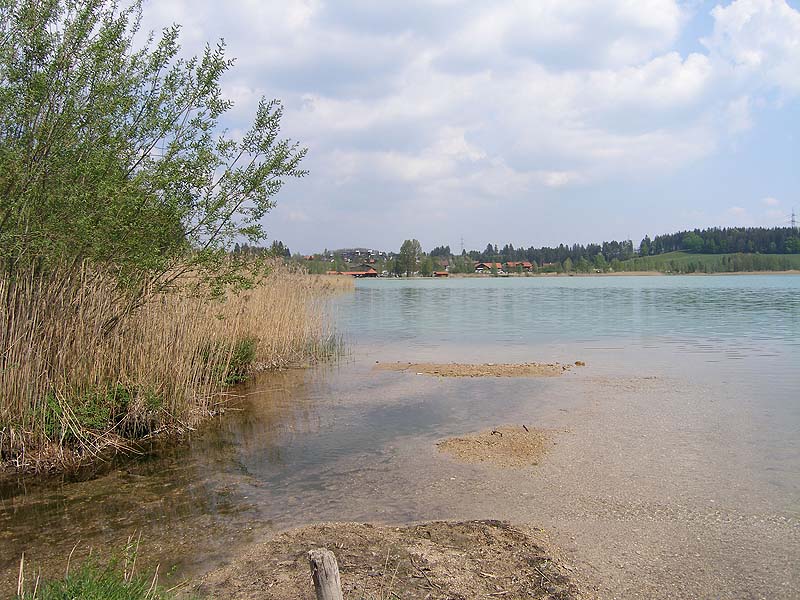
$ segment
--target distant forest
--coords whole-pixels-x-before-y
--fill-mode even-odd
[[[542,247],[516,248],[510,243],[500,248],[489,243],[483,251],[473,250],[454,255],[448,245],[438,246],[425,253],[416,240],[406,240],[400,252],[380,252],[363,248],[340,250],[308,256],[294,255],[293,259],[301,262],[312,273],[352,271],[353,266],[374,268],[378,273],[432,275],[434,271],[446,270],[451,274],[475,274],[477,262],[489,263],[492,273],[574,273],[641,271],[656,271],[666,273],[675,273],[800,270],[800,229],[788,227],[777,228],[724,228],[698,229],[644,238],[637,246],[630,240]],[[289,249],[277,240],[270,249],[255,249],[242,245],[236,252],[267,252],[276,256],[289,256]]]
[[[550,263],[562,263],[567,259],[576,264],[582,259],[593,262],[599,255],[609,263],[615,260],[622,261],[638,257],[656,256],[670,252],[681,251],[702,254],[750,253],[771,254],[800,254],[800,231],[791,227],[775,228],[724,228],[698,229],[656,236],[651,240],[647,235],[636,248],[631,240],[604,242],[600,244],[586,244],[560,245],[556,247],[543,247],[515,248],[511,243],[499,248],[490,244],[482,251],[473,250],[466,253],[473,261],[531,261],[540,266]],[[431,256],[450,256],[450,247],[441,245],[430,252]]]

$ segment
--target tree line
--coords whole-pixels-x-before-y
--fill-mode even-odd
[[[647,236],[640,242],[640,256],[655,255],[682,250],[690,252],[710,254],[743,253],[778,254],[800,254],[800,234],[796,228],[786,227],[767,228],[755,227],[741,228],[713,228],[701,230],[681,231],[675,233],[656,236],[652,241]]]
[[[652,239],[646,235],[635,250],[632,240],[608,241],[600,243],[561,245],[554,247],[543,247],[515,248],[511,243],[499,248],[489,243],[483,251],[471,250],[465,254],[474,261],[493,261],[505,263],[511,261],[533,261],[539,266],[564,262],[569,259],[576,266],[582,259],[590,263],[597,261],[599,255],[607,263],[617,260],[623,261],[642,256],[653,256],[676,251],[713,254],[740,253],[783,254],[800,254],[800,232],[790,227],[770,228],[751,227],[747,228],[719,228],[697,229],[656,236]]]
[[[673,272],[722,272],[748,270],[779,270],[796,268],[797,262],[784,257],[800,254],[800,232],[792,227],[769,228],[716,228],[687,230],[650,237],[646,235],[636,247],[632,240],[615,240],[598,243],[518,248],[509,243],[501,248],[489,243],[484,250],[462,250],[461,255],[454,255],[449,245],[440,245],[425,253],[417,239],[406,239],[397,253],[389,252],[387,259],[376,262],[375,269],[399,276],[421,275],[428,276],[445,267],[451,273],[473,273],[477,262],[491,263],[493,272],[499,262],[507,271],[507,263],[531,262],[530,270],[537,272],[570,272],[587,273],[597,271],[662,270]],[[349,269],[342,258],[334,253],[332,264],[318,261],[307,263],[307,268],[313,272],[324,272],[329,269],[341,271]],[[710,260],[706,258],[661,260],[659,256],[680,250],[690,255],[741,255]],[[281,243],[275,243],[271,249],[273,255],[289,255]],[[522,271],[522,265],[515,265],[511,270]]]

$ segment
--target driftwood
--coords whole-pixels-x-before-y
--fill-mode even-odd
[[[325,548],[319,548],[308,553],[309,561],[316,594],[317,600],[343,600],[343,596],[341,588],[340,576],[337,562],[333,553]]]

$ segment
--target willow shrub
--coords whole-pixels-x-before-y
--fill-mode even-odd
[[[208,368],[239,379],[259,353],[245,341],[257,337],[243,326],[235,294],[248,290],[257,303],[258,291],[274,282],[263,263],[227,252],[236,239],[256,243],[265,238],[261,223],[286,179],[305,175],[299,166],[306,149],[280,136],[282,105],[262,98],[251,122],[235,140],[220,131],[221,121],[233,105],[222,94],[220,80],[232,64],[221,41],[194,58],[181,57],[178,25],[170,26],[138,45],[142,0],[121,4],[113,0],[0,0],[0,454],[19,465],[35,462],[30,450],[53,449],[60,461],[67,449],[83,454],[94,452],[116,436],[138,436],[175,422],[193,423],[193,413],[210,411],[221,380]],[[229,374],[230,363],[241,363]]]
[[[117,278],[137,300],[146,292],[161,291],[189,271],[211,290],[248,280],[245,265],[226,254],[234,239],[263,240],[262,218],[272,207],[285,179],[306,174],[298,166],[306,150],[280,136],[281,103],[262,99],[249,129],[236,141],[218,132],[220,120],[233,104],[223,97],[219,80],[234,62],[226,57],[224,45],[208,46],[200,57],[180,58],[179,25],[170,26],[138,48],[134,41],[141,22],[141,0],[122,10],[114,0],[1,0],[0,9],[0,253],[3,268],[11,274],[72,264],[76,268],[86,259],[115,269]]]

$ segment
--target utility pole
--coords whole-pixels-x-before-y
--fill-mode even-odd
[[[461,251],[462,256],[464,252],[464,239],[462,235],[460,239]]]
[[[793,207],[791,215],[791,228],[796,230],[797,229],[796,216],[795,210]]]

